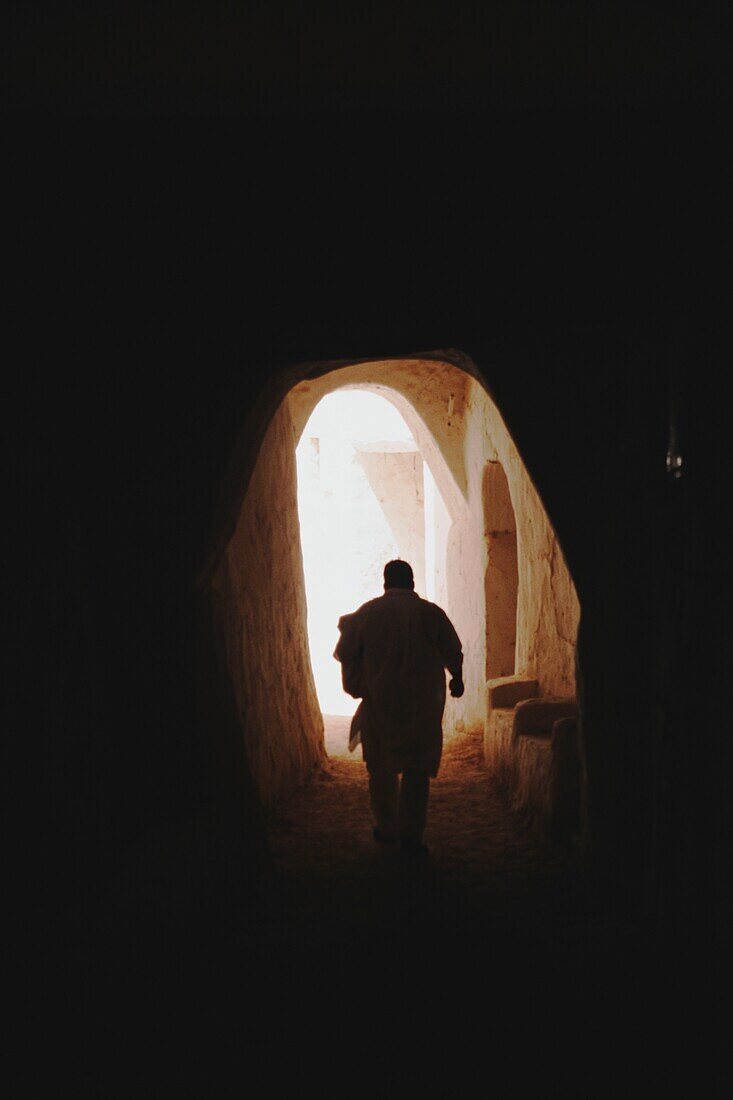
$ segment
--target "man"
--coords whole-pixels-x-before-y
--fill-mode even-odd
[[[451,673],[450,690],[454,698],[463,695],[461,642],[443,609],[415,594],[412,566],[401,560],[393,560],[384,567],[384,595],[362,605],[357,611],[339,618],[340,639],[333,656],[342,664],[343,690],[362,701],[353,719],[351,749],[360,736],[369,777],[370,800],[375,820],[374,839],[384,844],[399,841],[401,848],[414,855],[427,855],[423,840],[427,811],[430,778],[437,776],[442,750],[442,717],[446,698],[445,668]]]

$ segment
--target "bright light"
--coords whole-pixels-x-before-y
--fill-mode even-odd
[[[383,564],[400,556],[413,566],[418,594],[434,599],[436,560],[435,511],[443,505],[409,428],[391,402],[369,391],[341,390],[324,397],[311,415],[297,448],[298,500],[308,613],[308,631],[311,659],[321,711],[326,714],[351,715],[358,704],[341,690],[340,665],[331,656],[338,639],[337,618],[383,593]]]

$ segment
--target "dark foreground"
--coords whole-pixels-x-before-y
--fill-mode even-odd
[[[551,1089],[570,1087],[590,1096],[644,1087],[644,1082],[691,1072],[708,1095],[721,1085],[717,1028],[700,1031],[697,1014],[710,1000],[709,980],[695,962],[695,944],[686,958],[674,957],[643,922],[598,899],[576,849],[559,850],[535,835],[530,824],[516,818],[482,766],[479,741],[465,736],[448,743],[440,776],[433,784],[428,829],[429,859],[420,861],[372,841],[363,763],[335,756],[312,784],[268,817],[269,855],[254,886],[200,875],[206,852],[184,858],[175,838],[162,840],[157,854],[140,855],[108,888],[95,929],[85,942],[49,963],[39,1021],[48,1009],[61,1056],[51,1070],[59,1082],[69,1074],[93,1095],[162,1095],[181,1088],[193,1095],[270,1094],[290,1079],[298,1090],[364,1089],[386,1095],[409,1087],[430,1092],[493,1091],[502,1078],[501,1094],[519,1094],[530,1079]],[[29,1083],[51,1069],[43,1058],[31,1063]]]

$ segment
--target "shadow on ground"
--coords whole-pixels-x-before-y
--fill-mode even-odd
[[[459,1057],[454,1083],[486,1059],[515,1058],[513,1074],[542,1073],[546,1055],[564,1060],[608,1048],[607,1075],[621,1087],[630,1052],[652,1059],[649,1020],[666,1027],[667,1039],[679,1032],[685,1003],[678,974],[643,927],[597,906],[576,851],[554,848],[510,812],[503,794],[483,768],[480,739],[466,734],[447,741],[440,776],[432,784],[427,840],[431,857],[417,861],[372,840],[364,764],[350,756],[332,756],[310,785],[268,816],[269,855],[255,884],[243,884],[229,871],[196,879],[193,863],[213,865],[212,853],[202,850],[193,862],[163,867],[164,854],[151,861],[145,887],[118,886],[129,897],[127,907],[114,898],[111,913],[75,964],[61,999],[71,1006],[73,986],[80,991],[83,1026],[95,1053],[114,1062],[127,1088],[143,1051],[160,1060],[166,1050],[179,1069],[195,1052],[219,1050],[221,1064],[207,1063],[211,1082],[233,1056],[244,1059],[242,1073],[262,1072],[265,1092],[282,1076],[306,1065],[337,1082],[344,1066],[364,1080],[392,1054],[410,1063],[427,1090],[431,1085],[429,1068]],[[145,909],[129,899],[145,895]],[[622,1060],[612,1047],[625,1043]]]

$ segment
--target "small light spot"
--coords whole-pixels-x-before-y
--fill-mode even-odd
[[[682,477],[683,469],[683,460],[680,454],[668,451],[666,457],[666,467],[667,473],[675,479],[678,479]]]

